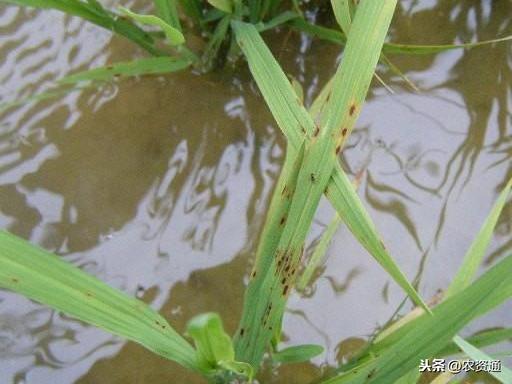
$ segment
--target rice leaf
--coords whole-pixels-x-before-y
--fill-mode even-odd
[[[284,11],[267,22],[264,23],[262,22],[255,24],[255,26],[259,32],[261,32],[275,28],[290,21],[302,17],[299,13],[292,11]]]
[[[394,8],[395,2],[381,3],[366,1],[361,3],[352,30],[342,62],[343,71],[338,70],[334,80],[332,96],[326,108],[326,117],[321,129],[313,124],[308,114],[300,104],[291,86],[257,33],[255,27],[237,22],[232,23],[238,42],[248,59],[250,67],[274,116],[287,136],[304,136],[314,125],[313,140],[308,143],[304,158],[299,170],[298,183],[301,187],[294,190],[288,216],[281,219],[281,223],[284,227],[276,250],[264,275],[255,279],[260,279],[258,296],[244,302],[244,313],[236,340],[236,350],[239,360],[247,361],[256,368],[266,347],[272,338],[273,330],[279,325],[289,292],[294,283],[304,241],[318,204],[336,161],[335,145],[341,147],[353,126],[368,88]],[[415,294],[414,290],[400,273],[400,283]],[[422,304],[421,298],[416,294],[415,298]],[[296,116],[304,116],[303,121]],[[269,80],[261,81],[262,77]]]
[[[302,145],[297,153],[292,147],[287,149],[285,161],[269,207],[257,250],[255,263],[251,274],[251,278],[245,292],[242,316],[239,326],[234,338],[236,356],[238,360],[250,362],[253,367],[258,368],[257,358],[250,360],[246,357],[254,344],[261,353],[270,341],[256,338],[257,332],[247,332],[261,326],[261,319],[266,324],[272,315],[273,325],[267,329],[269,333],[268,337],[272,339],[275,347],[279,343],[282,314],[275,311],[266,303],[269,281],[268,276],[276,267],[276,263],[282,266],[282,260],[277,262],[274,256],[283,232],[293,193],[297,186],[298,172],[304,156],[304,145]],[[264,312],[263,318],[255,315],[255,310],[262,305],[267,305]]]
[[[402,72],[386,55],[382,54],[381,56],[381,60],[390,70],[403,79],[406,84],[414,91],[419,93],[420,91],[417,87],[407,76],[407,75]]]
[[[196,26],[201,26],[203,21],[202,2],[201,0],[179,0],[181,7],[186,15],[193,21]]]
[[[431,45],[411,44],[389,43],[385,43],[383,47],[384,54],[404,54],[417,55],[434,54],[456,49],[469,49],[480,46],[504,42],[512,40],[512,35],[504,37],[471,43],[459,44],[445,44]],[[316,25],[308,22],[302,18],[290,20],[290,26],[298,30],[321,39],[337,44],[342,45],[346,44],[346,36],[342,33],[336,30]]]
[[[152,15],[145,15],[137,14],[124,7],[118,7],[119,11],[123,14],[142,24],[156,26],[160,28],[165,34],[169,44],[174,46],[183,44],[186,40],[180,30],[172,26],[160,18],[156,16]]]
[[[233,361],[219,361],[219,367],[223,368],[223,369],[234,373],[238,376],[243,376],[247,378],[248,383],[252,383],[254,371],[251,365],[243,362]]]
[[[421,372],[419,371],[418,367],[415,367],[415,368],[411,370],[399,379],[398,380],[393,383],[395,384],[413,384],[417,383],[421,376]]]
[[[191,65],[191,61],[183,58],[167,57],[157,57],[153,58],[144,58],[126,62],[117,63],[103,67],[88,70],[67,76],[59,80],[58,83],[65,84],[77,83],[87,81],[107,81],[117,77],[126,77],[153,74],[161,74],[183,70]]]
[[[434,357],[448,345],[456,334],[469,322],[493,309],[512,297],[512,276],[510,272],[512,265],[512,255],[509,255],[487,271],[471,285],[441,303],[432,310],[432,315],[426,313],[405,325],[397,331],[372,347],[370,354],[364,359],[362,364],[338,376],[324,382],[324,384],[387,383],[397,380],[411,370],[417,368],[420,360]]]
[[[53,255],[5,231],[0,231],[0,287],[7,288],[86,322],[143,345],[155,353],[198,372],[199,368],[196,361],[194,349],[167,322],[164,318],[144,303],[113,288]]]
[[[70,1],[68,0],[0,0],[0,2],[43,9],[55,9],[70,15],[79,17],[111,31],[121,35],[131,40],[153,55],[162,55],[161,51],[154,47],[153,40],[150,35],[129,21],[125,20],[102,8],[98,1],[90,2],[79,0]]]
[[[398,266],[393,260],[388,252],[362,202],[357,195],[354,187],[344,172],[333,172],[332,177],[332,181],[326,190],[326,195],[331,203],[355,237],[375,259],[407,293],[415,303],[428,312],[428,307],[410,284],[405,276]]]
[[[488,354],[469,343],[465,340],[459,336],[455,336],[453,339],[456,344],[474,361],[480,361],[484,360],[487,361],[494,360]],[[491,370],[488,373],[501,382],[506,384],[508,383],[512,383],[512,370],[506,367],[501,366],[499,371],[495,371]]]
[[[232,13],[233,9],[233,5],[231,0],[207,0],[209,4],[218,9],[226,13]]]
[[[494,329],[483,331],[466,338],[466,340],[474,346],[480,348],[500,343],[506,341],[512,340],[512,328],[505,328],[503,329]],[[450,343],[437,354],[440,356],[446,356],[455,354],[460,352],[460,348],[454,343]]]
[[[512,187],[512,178],[504,188],[489,215],[482,226],[478,234],[473,241],[468,251],[465,256],[462,264],[446,292],[447,297],[458,292],[470,284],[474,278],[483,259],[486,250],[492,238],[493,232],[499,217],[504,207]]]
[[[338,214],[336,213],[324,231],[310,258],[304,271],[298,280],[297,285],[296,283],[297,290],[302,291],[310,284],[312,276],[324,257],[330,243],[340,224],[342,220]]]
[[[310,115],[300,103],[299,99],[295,93],[293,88],[259,35],[249,26],[238,23],[232,23],[240,46],[245,54],[252,73],[277,123],[287,138],[289,145],[296,147],[308,136],[313,137],[317,128]],[[396,273],[399,268],[394,264],[393,260],[382,245],[373,225],[365,229],[363,233],[355,236],[359,239],[369,235],[374,236],[363,244],[371,244],[366,248],[370,251],[377,250],[377,255],[372,255],[381,261],[386,260],[383,264],[387,270],[392,272],[392,276],[397,282],[413,299],[419,305],[423,305],[422,300],[405,278],[402,273]],[[358,220],[349,227],[358,230],[361,225],[365,226],[370,223],[366,220],[362,222],[356,218],[361,213],[353,209],[365,210],[361,202],[355,207],[344,207],[347,209],[352,210],[354,214],[342,219],[353,220]],[[332,177],[328,188],[338,202],[346,199],[340,195],[344,190],[329,187],[333,185]],[[351,195],[349,200],[359,199],[355,191],[352,189],[344,191]],[[333,176],[344,173],[337,164]],[[330,88],[320,94],[326,99],[330,96]],[[312,106],[312,111],[317,112],[321,103],[317,103]]]
[[[305,345],[292,346],[279,351],[272,354],[272,360],[279,363],[295,363],[304,362],[309,360],[324,352],[324,348],[319,345],[307,344],[303,344]]]
[[[171,26],[180,31],[181,31],[181,25],[179,20],[179,16],[177,6],[177,0],[153,0],[157,13],[160,17],[163,20]]]
[[[351,0],[331,0],[331,5],[337,22],[340,26],[345,36],[349,36],[348,35],[350,28],[352,16],[351,18]]]
[[[446,384],[450,382],[455,375],[452,373],[448,371],[449,372],[444,372],[438,375],[435,379],[430,382],[430,384]]]
[[[406,44],[386,43],[383,49],[386,54],[412,54],[416,55],[433,54],[455,49],[470,49],[475,47],[504,42],[512,40],[512,35],[505,36],[505,37],[470,43],[456,44],[425,45],[416,45]]]
[[[224,41],[229,30],[230,21],[232,16],[228,14],[221,19],[216,26],[212,36],[211,36],[206,48],[204,51],[202,58],[205,71],[212,68],[214,61],[217,57],[221,46]]]
[[[212,369],[216,368],[219,361],[234,361],[234,351],[230,336],[224,330],[221,319],[217,313],[205,313],[192,318],[187,325],[187,335],[191,337],[194,341],[197,353],[197,359],[199,363]]]

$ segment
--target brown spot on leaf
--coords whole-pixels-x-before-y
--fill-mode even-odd
[[[345,137],[348,131],[348,129],[347,128],[343,128],[342,131],[342,136]]]
[[[286,295],[288,292],[289,286],[287,285],[285,285],[283,289],[283,296],[287,296]]]
[[[310,176],[311,181],[313,184],[316,180],[315,174],[313,173],[311,173]]]
[[[356,109],[356,105],[354,104],[353,103],[350,107],[349,111],[349,115],[352,116],[353,116],[353,113],[354,115]]]
[[[245,331],[244,328],[241,328],[240,331],[240,336],[243,336]]]
[[[320,131],[319,125],[318,127],[317,125],[313,134],[313,137],[317,137]]]
[[[335,152],[337,156],[340,152],[341,150],[341,145],[338,145],[336,148]]]
[[[286,222],[286,216],[283,216],[280,221],[280,224],[281,226],[285,224],[284,223]]]

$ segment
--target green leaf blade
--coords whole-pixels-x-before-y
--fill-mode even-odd
[[[0,286],[20,293],[32,299],[69,314],[81,320],[141,344],[150,350],[193,370],[198,370],[193,349],[167,322],[164,318],[144,303],[113,288],[49,253],[5,231],[0,231]]]
[[[324,352],[324,348],[322,346],[313,344],[303,344],[305,345],[292,346],[279,351],[272,354],[273,361],[281,363],[298,363],[307,361],[319,355]]]
[[[481,228],[478,234],[473,241],[468,251],[465,256],[462,264],[455,277],[452,281],[445,295],[447,297],[458,292],[469,285],[475,276],[485,254],[485,252],[491,240],[495,226],[509,196],[512,186],[512,178],[501,193],[493,208]]]
[[[364,365],[353,369],[341,375],[328,380],[324,384],[386,383],[393,382],[417,367],[421,359],[433,358],[447,346],[458,332],[471,321],[493,309],[512,297],[512,255],[509,255],[487,271],[471,285],[460,292],[450,297],[432,310],[433,314],[425,314],[411,321],[381,341],[374,344],[364,361]]]
[[[459,336],[455,336],[453,340],[472,360],[477,361],[489,361],[494,360],[488,354],[469,343],[465,340]],[[492,376],[503,383],[512,383],[512,370],[506,367],[502,366],[500,371],[493,371],[487,372]]]
[[[158,17],[153,15],[143,15],[135,13],[128,9],[123,7],[119,7],[119,11],[125,15],[142,24],[156,26],[160,28],[165,34],[170,45],[180,45],[184,43],[185,39],[183,35],[180,30],[172,26],[165,21]]]
[[[138,76],[152,74],[162,74],[179,71],[185,69],[191,65],[191,61],[183,58],[163,57],[157,57],[153,58],[144,58],[126,62],[117,63],[107,66],[84,71],[64,77],[58,82],[61,84],[68,84],[89,81],[106,81],[111,80],[117,77],[123,77]]]

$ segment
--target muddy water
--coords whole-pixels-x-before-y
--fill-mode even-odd
[[[26,104],[3,113],[0,120],[0,226],[54,252],[111,285],[141,298],[156,308],[181,332],[191,316],[204,311],[219,311],[228,329],[234,331],[240,314],[243,293],[268,201],[283,159],[285,143],[245,68],[200,76],[188,72],[125,81],[70,93],[53,100]],[[392,95],[375,81],[355,132],[343,154],[344,167],[353,174],[368,169],[359,192],[393,255],[411,279],[419,275],[421,293],[428,298],[447,285],[506,179],[511,176],[511,45],[504,45],[418,57],[391,57],[421,91],[414,94],[401,79],[383,67],[378,72],[396,93]],[[2,383],[201,383],[198,378],[132,344],[6,291],[0,291],[0,375]],[[325,346],[326,353],[309,364],[283,368],[263,375],[262,382],[309,383],[327,366],[336,365],[392,315],[404,296],[346,230],[340,227],[329,249],[328,259],[307,295],[292,294],[284,321],[285,345],[316,343]],[[55,80],[74,71],[137,57],[143,54],[129,43],[89,24],[53,11],[42,12],[0,5],[0,103],[19,99],[48,89]],[[391,41],[407,43],[430,43],[481,40],[512,34],[512,5],[507,1],[445,1],[402,1],[392,26]],[[266,37],[285,69],[302,83],[308,103],[333,72],[339,48],[295,34],[284,33]],[[512,250],[512,208],[509,204],[496,231],[486,264],[491,264]],[[470,325],[465,333],[512,324],[511,303]],[[323,200],[309,240],[314,242],[333,213],[328,203]],[[150,9],[140,1],[135,9]]]

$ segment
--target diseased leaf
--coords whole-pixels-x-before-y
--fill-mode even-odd
[[[141,344],[158,355],[173,360],[186,367],[197,371],[201,369],[196,362],[194,349],[167,322],[164,318],[144,303],[113,288],[53,255],[5,231],[0,231],[0,287],[7,288],[98,327]]]
[[[250,68],[275,118],[291,144],[302,142],[305,136],[310,136],[314,139],[307,143],[303,161],[300,166],[297,184],[301,186],[290,192],[292,198],[289,210],[281,219],[283,230],[275,250],[262,254],[265,261],[256,260],[256,266],[264,264],[268,266],[260,273],[258,268],[247,289],[242,320],[235,339],[237,356],[240,360],[247,361],[256,368],[281,319],[288,294],[293,286],[304,242],[320,198],[335,166],[339,169],[335,155],[344,143],[354,124],[367,91],[394,8],[394,1],[381,3],[366,1],[360,5],[342,62],[343,71],[337,69],[331,97],[325,108],[325,119],[322,115],[321,127],[313,123],[308,113],[301,105],[290,84],[264,44],[253,26],[237,22],[231,22],[239,44],[248,60]],[[381,251],[395,268],[391,269],[393,276],[418,304],[424,305],[421,299],[385,251]],[[277,189],[274,195],[291,196]],[[377,243],[382,247],[377,237]]]
[[[237,39],[247,59],[250,68],[264,98],[279,126],[288,141],[288,149],[297,148],[303,141],[305,137],[311,137],[315,134],[317,127],[308,111],[302,106],[293,88],[259,35],[248,26],[238,23],[233,23]],[[371,227],[364,229],[364,233],[355,234],[358,239],[364,236],[374,236],[362,245],[370,244],[369,251],[377,250],[377,254],[372,256],[385,261],[384,265],[386,269],[403,289],[408,293],[418,305],[424,306],[421,299],[401,273],[395,273],[399,269],[389,254],[382,245],[373,225],[370,220]],[[321,93],[311,108],[311,113],[315,116],[322,115],[326,101],[331,95],[333,80],[331,80]],[[342,190],[336,188],[332,188],[334,175],[345,174],[337,164],[327,190],[329,190],[336,200],[341,201],[347,198],[341,196]],[[355,228],[369,225],[368,221],[357,221],[348,227]],[[350,194],[350,200],[359,199],[354,189],[346,191]],[[357,220],[358,211],[342,219],[347,220]],[[355,208],[364,210],[361,202]],[[266,257],[272,257],[272,253],[266,253]],[[346,209],[353,210],[352,206]],[[370,217],[365,213],[366,218]]]
[[[162,19],[170,25],[180,31],[181,31],[181,27],[179,19],[179,16],[177,8],[177,0],[153,0],[157,12],[161,19]]]

